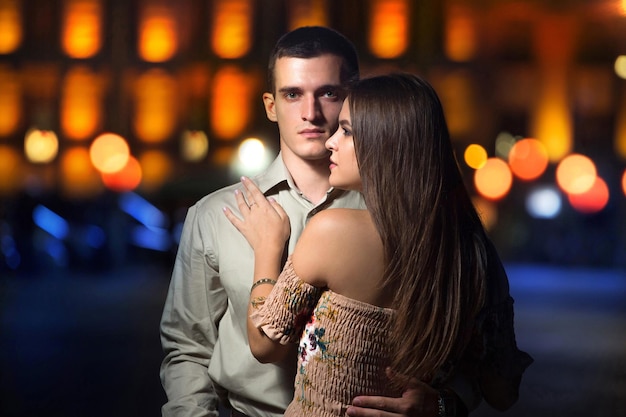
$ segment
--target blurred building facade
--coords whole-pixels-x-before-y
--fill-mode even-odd
[[[267,58],[277,38],[286,31],[304,25],[329,25],[356,42],[364,76],[396,70],[420,73],[434,85],[440,95],[466,183],[498,248],[506,261],[626,267],[626,0],[613,0],[161,0],[0,0],[0,271],[4,274],[37,274],[76,268],[111,268],[123,263],[147,260],[171,260],[186,207],[205,194],[237,179],[240,174],[257,172],[277,153],[277,128],[266,120],[260,97],[265,88]],[[590,173],[573,157],[591,163]]]

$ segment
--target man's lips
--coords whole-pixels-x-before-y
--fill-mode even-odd
[[[311,138],[317,138],[324,135],[325,131],[322,129],[304,129],[300,131],[299,130],[299,134],[306,137]]]

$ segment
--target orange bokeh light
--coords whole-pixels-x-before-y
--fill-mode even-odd
[[[139,31],[138,50],[139,56],[144,60],[148,62],[164,62],[169,60],[176,54],[178,47],[177,23],[174,17],[176,14],[171,8],[161,5],[157,5],[149,4],[144,2],[140,19]]]
[[[76,147],[65,150],[60,158],[60,181],[63,191],[67,196],[75,198],[89,198],[98,194],[102,189],[102,185],[98,173],[91,163],[88,149],[81,147]]]
[[[526,138],[516,142],[512,147],[509,153],[508,162],[512,172],[519,179],[527,181],[533,180],[541,176],[547,168],[549,161],[547,151],[543,143],[535,139]]]
[[[22,118],[21,110],[22,102],[22,86],[17,72],[7,67],[0,65],[0,136],[10,135],[17,129]]]
[[[69,57],[76,58],[88,58],[93,56],[101,49],[102,4],[100,0],[65,0],[62,29],[62,44],[64,51]]]
[[[446,55],[450,60],[458,62],[465,62],[470,60],[476,55],[477,47],[476,23],[470,7],[464,7],[458,4],[452,4],[447,7],[448,13],[445,24],[445,51]]]
[[[175,78],[163,70],[159,69],[152,69],[141,75],[137,81],[134,88],[135,102],[133,125],[137,137],[144,142],[157,143],[164,141],[171,135],[175,128],[178,118],[178,100],[179,86]]]
[[[556,180],[559,187],[567,194],[579,194],[588,191],[594,184],[597,174],[595,165],[591,159],[581,154],[571,154],[566,157],[557,165],[556,174]]]
[[[106,133],[97,137],[93,142],[90,147],[89,153],[91,162],[96,169],[102,173],[113,173],[119,171],[124,168],[130,156],[130,152],[128,144],[124,138],[116,134],[110,133]]]
[[[8,54],[17,50],[21,43],[23,35],[21,16],[20,1],[18,0],[4,0],[0,2],[0,31],[0,54]]]
[[[22,172],[23,168],[23,163],[22,158],[19,152],[11,147],[3,145],[0,145],[0,166],[0,194],[9,194],[18,191],[22,185],[21,182],[23,178]]]
[[[127,164],[120,170],[113,173],[102,173],[101,175],[103,184],[111,190],[118,192],[126,192],[131,191],[138,187],[141,182],[142,176],[142,172],[141,167],[137,159],[132,156],[127,159]]]
[[[213,82],[213,92],[211,97],[210,110],[210,114],[211,126],[216,135],[222,139],[233,139],[242,133],[249,122],[251,116],[250,105],[252,101],[252,83],[249,75],[238,68],[233,66],[226,66],[218,71],[215,75]]]
[[[568,199],[573,208],[581,213],[590,214],[598,212],[605,208],[609,200],[609,190],[605,181],[601,177],[596,176],[592,187],[585,192],[577,194],[569,194]]]
[[[483,167],[475,171],[474,176],[474,184],[479,194],[488,199],[493,200],[499,200],[508,194],[512,185],[513,177],[511,170],[506,162],[498,158],[493,157],[488,159]]]
[[[371,14],[368,43],[369,47],[373,54],[380,58],[387,59],[396,58],[402,55],[406,50],[408,46],[408,26],[409,6],[407,0],[373,0],[371,4]]]
[[[622,184],[622,190],[625,196],[626,196],[626,170],[624,170],[622,177],[621,186]]]
[[[328,26],[328,7],[327,9],[328,0],[311,0],[304,2],[300,1],[294,2],[287,2],[289,18],[289,27],[291,31],[299,27],[306,26]]]
[[[79,66],[71,69],[67,73],[62,86],[60,109],[60,121],[62,132],[68,139],[83,140],[93,136],[100,126],[101,122],[102,107],[103,85],[101,78],[86,67]]]
[[[171,175],[173,170],[173,165],[170,157],[165,152],[158,150],[151,150],[142,153],[138,159],[141,168],[142,186],[142,190],[152,191],[163,185]]]
[[[251,33],[253,6],[251,0],[218,0],[214,2],[212,33],[211,34],[211,45],[212,49],[218,57],[228,59],[242,58],[250,49],[251,45]]]

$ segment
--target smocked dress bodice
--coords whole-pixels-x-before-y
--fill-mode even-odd
[[[401,392],[393,391],[385,374],[385,369],[389,363],[389,329],[394,310],[379,307],[346,297],[327,289],[315,287],[302,281],[296,274],[289,258],[275,287],[263,306],[252,314],[252,320],[256,327],[261,327],[268,337],[283,344],[298,342],[298,365],[296,377],[294,398],[284,416],[308,416],[325,417],[345,415],[346,408],[357,395],[401,396]]]

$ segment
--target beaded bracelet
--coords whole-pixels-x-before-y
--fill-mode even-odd
[[[276,280],[269,278],[262,278],[253,283],[253,284],[250,290],[251,291],[258,286],[264,284],[269,284],[274,285],[278,282]]]

